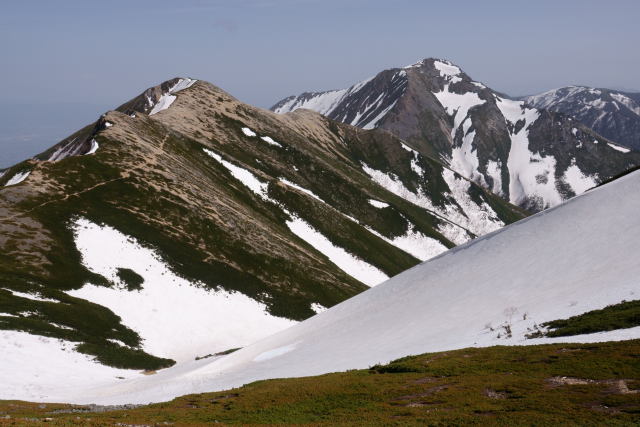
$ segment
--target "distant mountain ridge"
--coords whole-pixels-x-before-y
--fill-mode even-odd
[[[333,119],[365,128],[377,128],[389,131],[423,154],[440,160],[457,172],[515,204],[534,211],[554,206],[594,186],[605,179],[640,163],[640,155],[610,141],[566,115],[530,107],[522,101],[512,100],[473,80],[457,66],[446,60],[428,58],[408,67],[386,70],[345,90],[309,93],[284,99],[273,106],[272,111],[282,114],[304,107],[318,111]]]
[[[547,109],[563,113],[576,119],[605,137],[626,147],[636,150],[640,150],[640,93],[630,93],[608,89],[579,86],[568,86],[533,95],[519,98],[536,108]]]

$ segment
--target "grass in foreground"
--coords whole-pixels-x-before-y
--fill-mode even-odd
[[[376,365],[367,370],[357,370],[314,377],[260,381],[232,390],[183,396],[169,402],[110,412],[87,412],[91,408],[71,405],[41,404],[13,401],[0,402],[0,425],[26,425],[45,420],[51,425],[176,425],[221,423],[226,424],[310,424],[371,425],[550,425],[639,425],[640,416],[640,339],[631,341],[591,344],[560,344],[535,346],[476,348],[406,357],[385,365]]]

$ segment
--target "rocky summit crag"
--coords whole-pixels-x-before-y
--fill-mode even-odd
[[[512,99],[472,79],[457,66],[446,60],[429,58],[407,67],[387,70],[343,90],[307,93],[287,98],[273,105],[272,110],[278,113],[286,113],[302,108],[314,110],[330,118],[367,129],[384,129],[394,134],[423,155],[436,158],[458,173],[516,205],[535,211],[555,206],[611,177],[640,163],[640,154],[614,143],[578,121],[564,114],[534,107],[521,100]]]

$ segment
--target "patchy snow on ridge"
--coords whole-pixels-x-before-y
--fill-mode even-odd
[[[434,214],[443,220],[437,230],[449,240],[457,244],[462,244],[469,240],[471,237],[465,228],[454,220],[468,221],[468,219],[463,213],[457,212],[452,212],[454,208],[451,206],[448,212],[440,208],[436,208],[430,199],[421,192],[415,193],[408,189],[397,176],[374,169],[363,163],[362,166],[364,172],[376,183],[392,193]],[[455,219],[451,219],[448,215],[452,215]]]
[[[162,94],[158,100],[154,103],[151,98],[147,97],[147,101],[148,105],[152,107],[148,115],[153,115],[170,107],[177,97],[173,94],[190,87],[198,80],[187,78],[180,78],[177,83],[168,90],[168,92]]]
[[[328,308],[318,303],[312,303],[311,305],[311,309],[317,314],[326,311]]]
[[[591,188],[595,187],[597,184],[596,180],[592,177],[584,174],[575,163],[574,159],[569,167],[568,167],[563,176],[564,181],[571,187],[575,194],[580,194]]]
[[[471,199],[469,192],[471,185],[469,181],[455,174],[452,170],[445,168],[442,174],[445,181],[449,187],[452,195],[456,202],[462,209],[465,215],[468,219],[467,228],[475,234],[479,236],[489,233],[501,228],[505,225],[499,218],[494,210],[486,203],[479,205]]]
[[[629,153],[631,150],[615,144],[607,143],[607,145],[615,150],[625,153]]]
[[[554,207],[562,202],[562,197],[556,187],[555,173],[556,169],[556,159],[551,156],[545,156],[530,151],[528,138],[529,128],[539,117],[539,111],[534,108],[530,108],[522,101],[514,101],[496,97],[496,102],[506,121],[514,126],[518,121],[523,120],[525,124],[515,133],[510,130],[511,146],[507,162],[510,176],[509,187],[509,202],[520,206],[525,200],[535,200],[540,208]]]
[[[9,186],[16,185],[22,182],[30,175],[31,171],[30,170],[17,173],[13,176],[5,183],[5,187]]]
[[[267,136],[262,136],[261,139],[262,140],[265,142],[270,145],[280,147],[278,148],[283,148],[283,146],[278,142],[274,141],[271,137]]]
[[[459,76],[461,72],[460,68],[454,65],[447,61],[445,62],[437,60],[434,63],[434,67],[439,71],[441,76],[445,78],[452,83],[456,83],[462,80]]]
[[[454,117],[454,123],[451,134],[454,138],[458,128],[467,117],[470,109],[476,106],[484,104],[486,101],[479,98],[478,94],[474,92],[469,92],[461,94],[449,91],[449,84],[446,84],[441,92],[434,92],[435,96],[446,111],[447,114]]]
[[[321,198],[311,191],[296,184],[286,179],[281,177],[279,181],[290,187],[294,188],[300,191],[321,202],[327,204]]]
[[[180,361],[192,360],[196,356],[244,346],[296,323],[291,320],[270,315],[263,304],[241,293],[207,289],[198,283],[192,283],[174,274],[156,252],[143,246],[135,239],[105,225],[101,226],[83,218],[76,218],[72,225],[76,245],[82,256],[82,264],[93,272],[101,275],[116,283],[120,282],[117,276],[117,268],[129,268],[145,278],[140,291],[129,291],[122,287],[110,288],[88,284],[77,290],[68,291],[69,295],[105,306],[121,317],[124,324],[137,332],[143,340],[143,348],[151,354]]]
[[[375,207],[380,209],[384,208],[389,207],[389,204],[384,202],[372,199],[369,199],[369,204]]]
[[[264,200],[272,201],[292,218],[285,223],[291,231],[327,257],[335,265],[356,279],[369,286],[374,286],[389,277],[373,266],[359,259],[342,248],[336,246],[323,235],[306,222],[290,212],[280,204],[270,199],[268,195],[268,183],[264,183],[259,180],[250,172],[225,160],[218,154],[203,147],[204,152],[224,166],[239,181]],[[281,177],[280,181],[324,203],[326,203],[312,192]]]
[[[242,127],[241,130],[245,136],[252,137],[258,136],[257,135],[257,134],[249,128],[247,127]]]
[[[389,238],[377,232],[369,227],[365,227],[368,231],[396,247],[413,256],[421,261],[425,261],[448,250],[449,249],[437,240],[427,236],[416,230],[410,225],[410,229],[404,235],[391,238]]]
[[[90,148],[85,155],[88,155],[93,154],[98,150],[99,146],[98,142],[94,139],[92,139]]]
[[[333,263],[348,274],[363,283],[371,287],[376,285],[389,278],[387,275],[375,267],[349,253],[345,250],[335,245],[328,239],[305,221],[294,215],[286,224],[291,231],[303,240],[323,254]]]
[[[59,301],[54,299],[42,297],[31,293],[26,293],[20,292],[13,290],[2,288],[3,289],[12,292],[15,296],[41,302],[53,302],[57,303]]]
[[[257,179],[254,174],[249,171],[223,159],[220,155],[206,148],[202,148],[204,152],[225,167],[232,175],[235,178],[257,195],[267,201],[269,198],[267,194],[268,190],[268,183],[264,183]]]

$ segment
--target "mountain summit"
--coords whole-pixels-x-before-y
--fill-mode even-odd
[[[554,206],[596,185],[609,177],[640,163],[640,155],[608,140],[577,121],[562,114],[529,106],[523,101],[513,100],[472,79],[456,65],[446,60],[428,58],[406,67],[382,71],[374,77],[358,83],[345,90],[306,93],[284,99],[273,106],[272,110],[281,114],[304,108],[315,110],[333,119],[367,129],[376,128],[390,131],[422,154],[439,159],[453,170],[514,204],[535,211]]]

